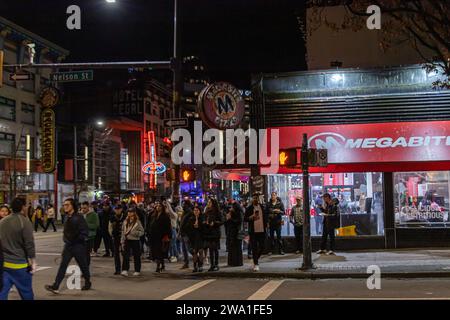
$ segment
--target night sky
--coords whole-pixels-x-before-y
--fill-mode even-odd
[[[229,80],[241,87],[248,87],[251,73],[305,70],[305,59],[304,46],[295,13],[303,10],[303,0],[179,0],[180,16],[179,20],[181,55],[198,55],[204,63],[212,80]],[[91,61],[150,60],[167,60],[172,56],[173,12],[173,0],[116,0],[116,4],[109,4],[102,0],[0,0],[0,15],[48,39],[69,50],[71,54],[66,61],[86,62]],[[72,4],[80,5],[82,12],[82,30],[69,31],[66,27],[66,8]]]

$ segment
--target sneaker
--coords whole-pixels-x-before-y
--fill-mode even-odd
[[[257,272],[255,271],[260,271],[259,265],[254,265],[253,270],[253,271]]]
[[[298,250],[297,249],[296,254],[300,254],[300,251]]]
[[[282,251],[281,250],[280,255],[284,255],[286,254]]]
[[[219,271],[220,267],[219,269],[219,266],[214,266],[212,270],[213,271]]]
[[[326,253],[328,255],[337,255],[331,250]]]
[[[271,254],[272,256],[272,252],[268,252],[269,257]]]
[[[140,276],[140,272],[135,272],[134,271],[133,276]]]
[[[59,294],[59,292],[58,288],[57,288],[53,285],[45,285],[45,288],[46,290],[51,292],[55,294]]]
[[[81,290],[84,291],[90,290],[92,286],[91,282],[89,281],[87,282],[85,282],[85,284],[82,288]]]
[[[125,270],[121,272],[121,275],[127,277],[128,275],[128,271],[125,271]]]
[[[173,263],[177,262],[177,258],[175,256],[171,256],[173,257],[170,257],[169,261],[172,263]]]
[[[319,254],[323,254],[327,252],[324,250],[320,250],[315,253]]]

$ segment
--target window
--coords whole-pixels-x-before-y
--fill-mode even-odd
[[[16,104],[15,100],[10,99],[3,97],[0,96],[0,118],[8,120],[15,121],[16,119],[16,112],[15,108]]]
[[[160,107],[159,110],[159,115],[160,119],[164,119],[164,108]]]
[[[22,111],[22,123],[32,125],[36,124],[35,123],[35,106],[30,104],[22,103],[21,109]]]
[[[337,198],[339,201],[340,215],[340,227],[343,228],[352,235],[384,235],[384,223],[382,179],[382,173],[344,173],[310,174],[310,181],[311,186],[310,193],[311,227],[311,236],[320,236],[322,233],[323,216],[319,214],[321,212],[320,208],[323,203],[321,196],[325,193],[331,194],[332,198]],[[302,175],[268,175],[268,195],[273,191],[277,192],[285,207],[286,211],[285,222],[282,231],[284,235],[294,235],[293,227],[288,221],[288,216],[295,202],[295,197],[302,196]]]
[[[394,173],[394,202],[395,222],[396,228],[446,228],[450,227],[449,215],[450,189],[450,171],[435,171],[433,172],[414,172]]]
[[[146,113],[150,115],[151,115],[151,102],[147,101],[145,103],[145,113]]]
[[[0,155],[2,155],[11,156],[15,146],[15,136],[14,134],[2,133],[0,131]]]

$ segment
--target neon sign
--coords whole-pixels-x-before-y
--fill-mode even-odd
[[[149,175],[149,185],[150,189],[156,189],[157,181],[157,175],[166,172],[166,167],[162,162],[156,161],[155,140],[155,136],[154,131],[148,131],[148,142],[149,146],[150,160],[144,164],[142,168],[142,172]]]

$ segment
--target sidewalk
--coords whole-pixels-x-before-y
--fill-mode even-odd
[[[374,264],[380,268],[382,278],[409,278],[450,277],[450,249],[398,249],[396,250],[376,250],[344,252],[339,252],[334,256],[312,254],[313,262],[315,268],[307,271],[298,270],[302,263],[302,255],[293,254],[264,256],[260,259],[260,272],[252,272],[252,262],[244,254],[244,267],[226,267],[226,256],[220,256],[220,271],[214,272],[192,273],[192,269],[184,271],[168,268],[168,272],[173,276],[214,277],[268,278],[330,279],[335,278],[368,278],[367,267]]]

